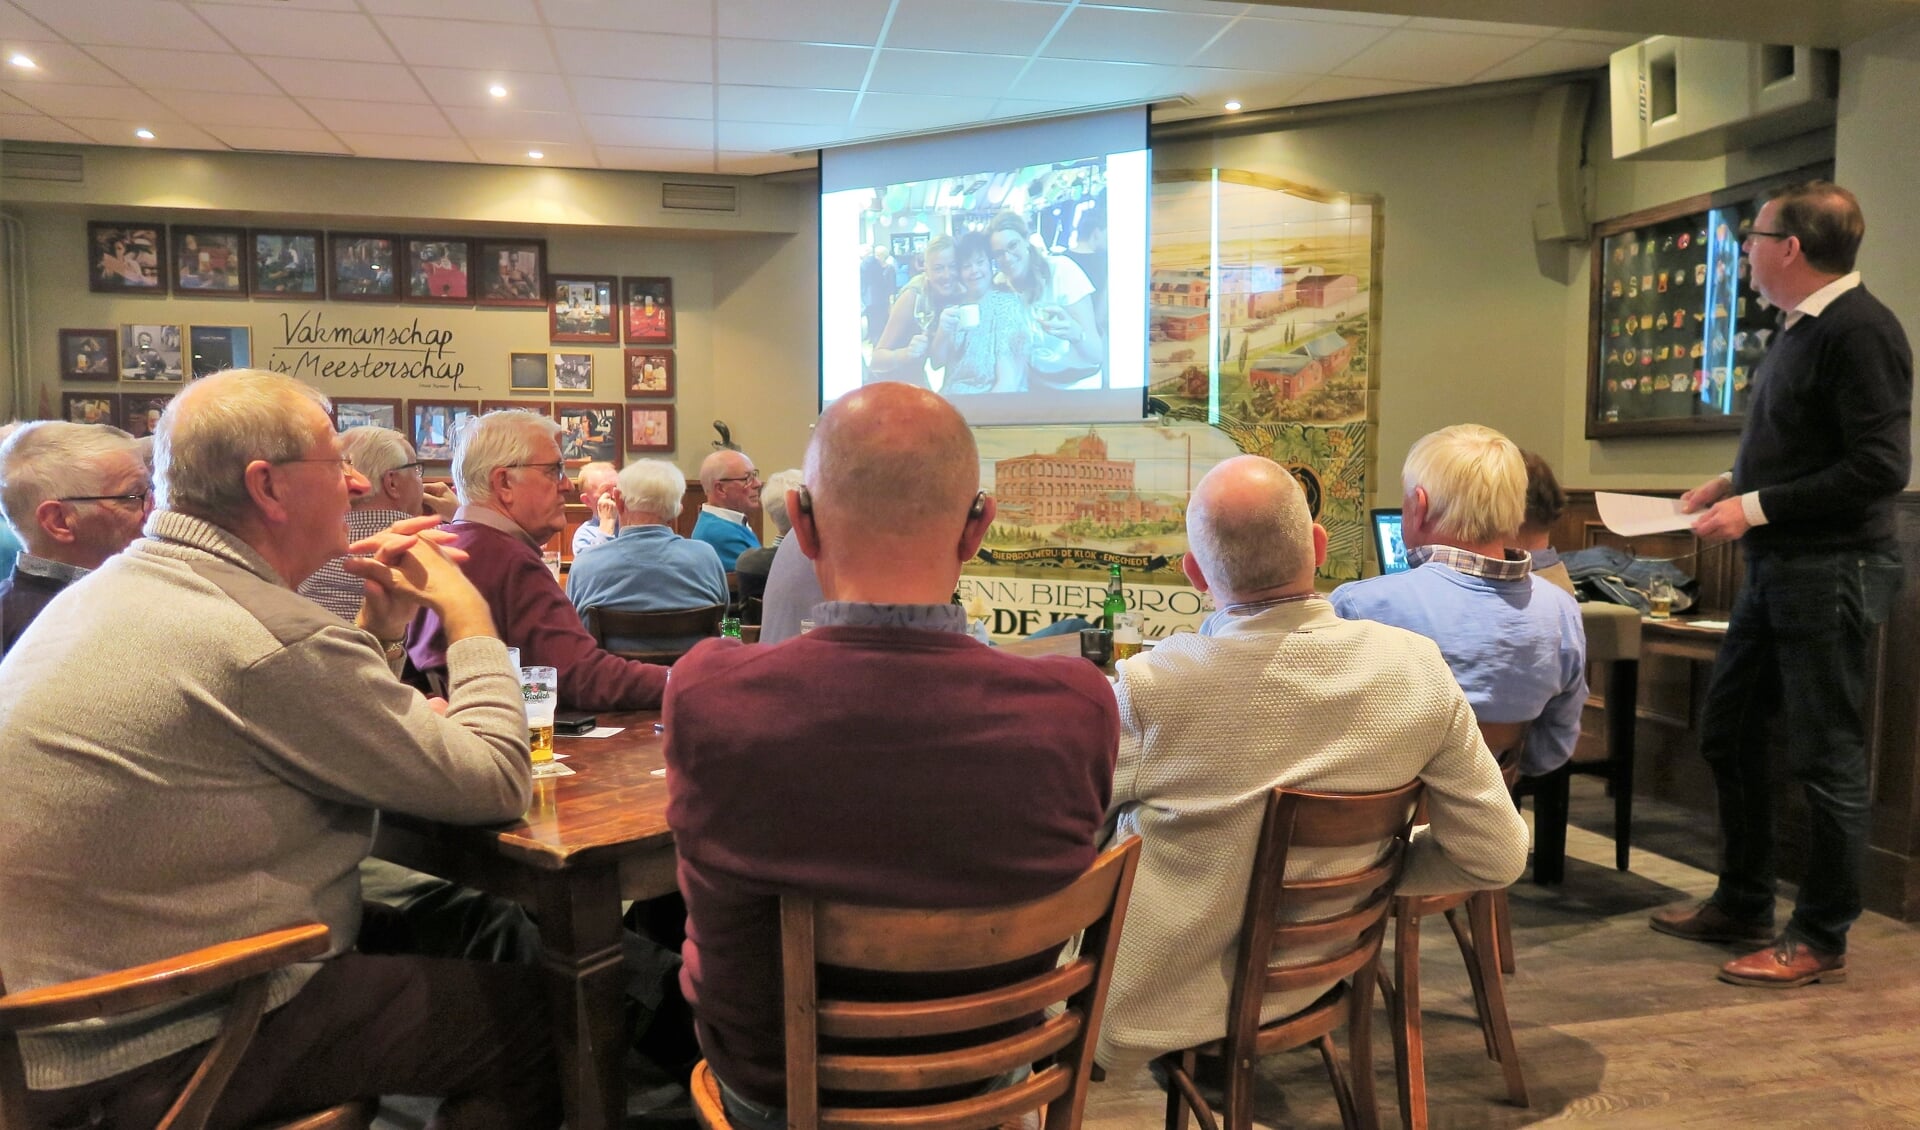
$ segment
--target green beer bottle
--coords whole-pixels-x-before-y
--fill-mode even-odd
[[[741,639],[741,627],[739,618],[729,615],[723,618],[721,625],[721,638]]]
[[[1107,590],[1103,606],[1104,627],[1110,631],[1118,629],[1120,618],[1126,610],[1121,568],[1118,563],[1110,564],[1107,586]]]

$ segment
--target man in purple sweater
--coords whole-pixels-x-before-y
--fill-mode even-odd
[[[815,564],[825,600],[812,611],[817,630],[774,647],[703,642],[678,663],[665,706],[670,823],[679,853],[679,884],[689,909],[681,983],[733,1125],[749,1130],[785,1127],[778,898],[787,891],[878,905],[933,907],[979,906],[1034,898],[1064,886],[1089,866],[1110,790],[1118,737],[1116,700],[1098,670],[1075,657],[1023,658],[994,651],[968,638],[962,610],[949,602],[962,564],[973,557],[996,509],[979,487],[977,450],[962,417],[937,395],[900,383],[868,385],[836,402],[821,418],[806,458],[806,486],[788,494],[793,536]]]
[[[467,424],[454,439],[452,473],[461,504],[453,521],[441,527],[468,556],[462,567],[468,578],[485,597],[505,644],[520,649],[523,666],[553,666],[558,672],[560,706],[576,710],[650,709],[659,706],[668,669],[623,659],[601,649],[542,560],[541,545],[565,527],[565,491],[569,485],[559,447],[560,426],[552,420],[523,410],[492,411]],[[406,634],[407,653],[415,669],[431,677],[446,670],[446,645],[439,617],[424,607]]]

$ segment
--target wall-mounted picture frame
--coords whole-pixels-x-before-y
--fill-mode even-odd
[[[324,298],[322,265],[324,245],[323,233],[316,230],[253,230],[248,233],[251,252],[249,293],[252,297],[285,300],[319,300]]]
[[[675,445],[675,408],[670,405],[653,405],[649,406],[627,406],[628,450],[632,454],[673,452]]]
[[[622,454],[622,434],[621,405],[613,403],[555,403],[554,418],[562,427],[561,447],[563,458],[570,467],[593,461],[605,461],[620,465]]]
[[[551,384],[549,359],[547,353],[511,352],[509,367],[509,388],[514,392],[550,390]]]
[[[170,324],[122,324],[120,334],[121,358],[120,379],[129,382],[180,382],[183,378],[182,327]]]
[[[645,349],[629,349],[624,351],[624,363],[626,382],[626,395],[631,398],[665,399],[673,397],[675,392],[674,355],[673,350]]]
[[[190,378],[195,380],[227,369],[252,367],[251,330],[250,326],[218,326],[196,325],[188,328],[188,355],[191,361],[187,367]]]
[[[119,416],[119,426],[137,438],[152,435],[164,410],[173,397],[173,393],[128,393],[120,395]]]
[[[618,344],[620,325],[617,278],[610,276],[567,275],[555,277],[549,285],[550,342],[557,343]]]
[[[171,287],[176,296],[213,296],[244,297],[247,293],[246,270],[249,259],[246,232],[237,228],[207,228],[175,225],[170,228]]]
[[[368,426],[384,427],[407,434],[403,419],[402,401],[398,398],[336,398],[331,400],[333,421],[337,432],[343,432],[353,427]]]
[[[102,293],[147,293],[164,295],[166,291],[166,225],[133,221],[94,221],[87,224],[87,243],[89,290]]]
[[[664,277],[622,277],[621,282],[621,299],[623,311],[623,341],[630,345],[667,345],[674,341],[674,314],[671,279]]]
[[[469,400],[414,399],[408,401],[409,434],[419,459],[424,462],[447,462],[451,460],[453,440],[459,429],[477,413],[477,402]]]
[[[115,381],[117,374],[116,362],[118,352],[116,331],[109,329],[60,329],[59,337],[60,379],[72,381]]]
[[[399,291],[396,271],[399,243],[394,236],[361,233],[330,233],[328,237],[328,289],[332,299],[338,301],[398,301]]]
[[[594,355],[589,352],[561,352],[553,354],[553,379],[555,391],[591,394],[593,390],[594,368]]]
[[[528,239],[482,239],[475,241],[474,264],[476,301],[481,306],[538,307],[546,305],[546,244],[544,240]]]
[[[119,398],[117,394],[89,392],[67,392],[62,394],[61,418],[73,423],[119,426]]]
[[[551,402],[530,400],[486,400],[481,403],[481,413],[503,410],[512,410],[527,411],[551,419],[553,415]]]
[[[471,276],[472,242],[464,238],[433,236],[429,237],[407,237],[404,241],[403,261],[406,272],[404,300],[408,302],[469,305],[474,302]]]

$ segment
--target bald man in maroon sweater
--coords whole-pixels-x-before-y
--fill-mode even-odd
[[[665,703],[669,806],[689,920],[681,982],[730,1116],[742,1130],[785,1126],[778,897],[790,891],[875,905],[957,908],[1031,899],[1061,888],[1089,867],[1110,791],[1118,737],[1116,700],[1099,670],[1076,657],[1022,658],[993,650],[967,637],[964,613],[949,602],[962,564],[973,557],[994,515],[994,502],[979,490],[978,457],[971,434],[953,407],[926,390],[884,382],[841,398],[822,416],[806,458],[806,488],[788,493],[793,536],[813,562],[826,600],[814,608],[815,631],[771,647],[703,642],[677,664]]]

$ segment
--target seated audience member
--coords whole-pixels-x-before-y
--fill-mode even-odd
[[[1260,456],[1239,456],[1217,465],[1194,489],[1187,512],[1186,575],[1219,608],[1196,634],[1180,634],[1117,666],[1121,743],[1110,816],[1114,838],[1138,833],[1144,847],[1110,988],[1097,1059],[1110,1070],[1126,1070],[1155,1055],[1224,1037],[1231,968],[1268,789],[1280,786],[1335,792],[1378,792],[1423,779],[1431,823],[1416,834],[1402,890],[1414,894],[1503,887],[1516,879],[1526,864],[1527,833],[1481,736],[1472,710],[1433,642],[1396,627],[1341,620],[1314,588],[1314,571],[1325,559],[1325,532],[1310,519],[1304,495],[1287,470]],[[1269,1021],[1305,1008],[1329,985],[1268,996],[1262,1016]],[[1336,860],[1289,860],[1291,872]],[[1252,713],[1220,709],[1234,702],[1260,704]]]
[[[746,1130],[785,1126],[778,898],[791,891],[876,905],[960,907],[1033,899],[1068,884],[1090,865],[1110,788],[1117,729],[1113,696],[1097,669],[1075,657],[1024,658],[989,649],[966,636],[964,614],[949,602],[962,564],[973,556],[995,512],[981,490],[975,441],[960,415],[935,393],[899,383],[869,384],[835,402],[821,417],[806,458],[807,486],[788,494],[791,536],[816,563],[826,596],[815,632],[778,648],[742,647],[730,641],[703,642],[677,664],[665,707],[670,824],[679,850],[679,883],[689,912],[681,983],[734,1125]]]
[[[274,975],[267,1014],[211,1118],[214,1128],[250,1127],[385,1092],[444,1097],[434,1125],[452,1128],[551,1128],[560,1122],[558,1081],[543,976],[534,968],[356,952],[362,901],[356,866],[367,854],[379,809],[462,824],[518,818],[532,794],[524,711],[485,603],[418,518],[359,543],[349,569],[371,583],[356,627],[296,595],[292,587],[345,550],[348,501],[369,487],[344,459],[320,394],[283,374],[238,369],[195,381],[171,402],[157,426],[157,509],[143,538],[58,597],[5,661],[9,783],[0,796],[0,961],[10,992],[99,975],[308,920],[331,928],[331,954]],[[24,1038],[29,1126],[154,1126],[217,1031],[217,994],[166,1003],[128,1020],[87,1021],[40,1030]],[[448,636],[449,696],[443,713],[396,678],[400,631],[420,604],[434,609]],[[100,679],[102,656],[161,656],[164,661],[122,663]]]
[[[738,450],[719,450],[707,456],[700,467],[700,478],[706,500],[692,533],[693,539],[706,542],[715,548],[726,571],[733,571],[739,554],[760,545],[758,538],[747,522],[747,515],[758,502],[759,477],[750,458]]]
[[[411,443],[398,431],[370,424],[349,428],[341,433],[342,452],[350,459],[354,468],[371,486],[367,493],[353,499],[347,516],[348,540],[357,542],[402,521],[424,514],[423,463],[417,459]],[[343,557],[328,562],[300,585],[299,592],[350,622],[358,614],[363,598],[363,581],[342,568]]]
[[[1575,588],[1567,569],[1549,539],[1551,527],[1564,511],[1567,500],[1550,465],[1537,453],[1522,451],[1527,478],[1525,513],[1517,538],[1517,547],[1530,553],[1532,574],[1575,596]]]
[[[814,608],[824,599],[813,561],[804,553],[796,540],[789,536],[776,547],[764,588],[760,644],[775,644],[802,634],[801,622],[814,618]]]
[[[684,474],[668,460],[648,459],[632,462],[619,474],[617,495],[623,507],[620,532],[598,552],[576,560],[569,576],[569,594],[583,621],[587,609],[597,607],[643,612],[684,610],[728,604],[729,594],[725,574],[711,545],[682,537],[671,527],[680,512],[687,484]],[[611,641],[628,650],[659,650],[690,646],[696,639],[640,639]]]
[[[542,559],[541,545],[565,528],[565,494],[568,484],[559,445],[561,425],[545,417],[519,410],[499,410],[469,421],[454,436],[452,470],[461,505],[453,521],[441,527],[466,555],[461,567],[485,598],[507,644],[520,649],[522,666],[550,666],[557,670],[559,705],[566,710],[650,709],[659,706],[668,668],[621,659],[601,649],[582,625],[580,617]],[[443,627],[433,609],[424,607],[407,632],[406,649],[415,668],[433,679],[447,666]]]
[[[586,519],[576,528],[572,541],[572,553],[576,558],[586,550],[610,542],[621,530],[621,499],[617,490],[619,470],[610,462],[596,461],[585,464],[579,472],[578,487],[582,501],[588,512]]]
[[[0,590],[0,654],[5,654],[56,595],[138,538],[150,506],[150,479],[136,440],[116,428],[55,421],[36,421],[19,425],[0,447],[0,507],[4,507],[8,524],[19,531],[24,544]]]
[[[1526,472],[1519,449],[1502,434],[1478,425],[1459,425],[1431,433],[1415,442],[1403,465],[1403,531],[1410,567],[1407,571],[1344,584],[1330,596],[1335,610],[1346,619],[1370,619],[1404,628],[1435,640],[1482,723],[1519,723],[1537,719],[1528,732],[1520,771],[1535,776],[1554,770],[1572,757],[1586,695],[1584,634],[1577,605],[1571,596],[1532,574],[1526,552],[1507,549],[1525,513]]]
[[[804,477],[798,468],[776,473],[762,487],[760,494],[761,511],[774,526],[775,536],[772,544],[743,552],[736,561],[734,570],[739,580],[741,599],[763,598],[775,553],[792,525],[785,503],[786,492],[804,486]]]

